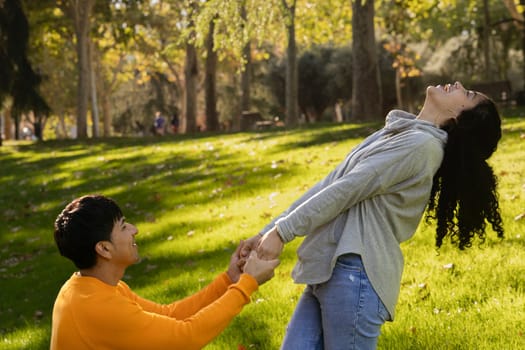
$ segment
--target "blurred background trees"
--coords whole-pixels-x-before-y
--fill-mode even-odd
[[[171,120],[178,120],[177,132],[190,133],[201,131],[240,131],[242,116],[256,116],[254,120],[293,127],[301,123],[382,119],[390,108],[402,108],[415,112],[421,105],[426,85],[460,80],[467,86],[480,88],[500,103],[524,103],[525,74],[523,52],[525,41],[524,8],[518,0],[255,0],[0,0],[0,74],[1,129],[5,138],[78,138],[150,134],[157,110],[163,115],[169,128]]]

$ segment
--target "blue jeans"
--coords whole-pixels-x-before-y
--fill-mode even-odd
[[[380,328],[389,317],[389,313],[373,289],[364,270],[360,256],[352,253],[339,257],[330,280],[320,284],[307,286],[301,297],[290,322],[281,349],[285,350],[355,350],[376,349]]]

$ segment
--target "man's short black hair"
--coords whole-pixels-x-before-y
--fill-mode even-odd
[[[61,255],[70,259],[79,269],[92,268],[96,263],[97,255],[95,250],[95,246],[99,241],[111,241],[111,234],[114,224],[123,217],[122,211],[116,203],[111,199],[101,195],[85,195],[70,202],[58,216],[54,225],[54,238]]]

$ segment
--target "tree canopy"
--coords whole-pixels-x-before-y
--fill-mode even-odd
[[[155,111],[161,111],[168,118],[179,117],[182,131],[213,130],[238,130],[243,112],[257,112],[262,119],[273,121],[277,118],[292,127],[301,122],[381,118],[386,110],[395,107],[417,110],[425,84],[461,80],[467,85],[487,81],[508,81],[514,94],[524,89],[523,49],[524,41],[523,8],[516,1],[430,0],[423,1],[293,0],[168,0],[154,1],[132,0],[41,0],[2,0],[0,4],[1,45],[0,50],[0,97],[4,104],[3,110],[34,124],[45,123],[48,137],[89,137],[148,133]],[[372,4],[373,12],[373,36],[352,28],[353,16],[358,4]],[[352,86],[361,77],[355,75],[373,62],[377,64],[378,84],[360,96]],[[378,91],[379,112],[359,108],[373,91]],[[354,45],[361,42],[370,46],[366,50],[376,55],[355,59],[361,50]],[[34,116],[48,114],[51,118],[39,119]],[[365,76],[363,82],[376,80],[371,76]]]

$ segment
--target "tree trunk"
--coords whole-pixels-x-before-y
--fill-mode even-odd
[[[338,123],[342,123],[344,121],[344,117],[342,109],[342,102],[339,102],[339,101],[334,104],[334,114],[333,121]]]
[[[521,47],[522,53],[522,57],[524,57],[525,59],[525,24],[522,24],[522,49]],[[522,75],[523,81],[523,88],[525,91],[525,61],[522,68],[523,69],[522,71],[523,77]],[[522,11],[521,13],[523,18],[525,19],[525,6],[522,6]],[[520,5],[525,5],[525,1],[524,0],[520,0]]]
[[[16,111],[14,114],[13,112],[14,128],[14,138],[15,140],[19,140],[20,138],[20,116]]]
[[[249,42],[243,47],[243,55],[244,65],[243,69],[241,73],[241,94],[240,113],[236,113],[234,117],[233,124],[233,131],[239,131],[243,112],[247,112],[251,110],[251,93],[250,89],[251,83],[252,66],[251,49],[251,43]]]
[[[196,119],[197,105],[197,79],[198,75],[197,54],[195,46],[190,43],[186,43],[186,53],[184,73],[185,73],[185,86],[184,113],[181,128],[183,133],[192,133],[197,131]]]
[[[352,53],[353,57],[352,106],[352,117],[359,120],[368,119],[377,119],[382,118],[382,98],[379,71],[378,58],[376,47],[374,28],[374,0],[352,0],[352,26],[353,44]]]
[[[186,42],[186,52],[184,70],[185,85],[183,111],[183,115],[180,126],[182,133],[193,133],[197,131],[196,117],[197,111],[197,86],[198,70],[197,51],[194,44],[195,34],[193,17],[197,7],[195,0],[189,0],[188,15],[188,28],[191,32],[187,41]]]
[[[217,60],[218,62],[217,54],[214,50],[214,22],[213,18],[209,25],[209,30],[206,42],[206,51],[207,53],[205,66],[205,103],[206,125],[206,129],[210,131],[219,131],[219,122],[217,110],[216,76],[217,72]]]
[[[89,49],[89,57],[90,57],[89,61],[90,83],[90,92],[92,107],[91,106],[92,126],[92,137],[99,137],[99,118],[97,96],[97,83],[95,71],[95,56],[94,47],[93,43],[90,43]]]
[[[404,104],[402,94],[402,92],[401,79],[402,81],[400,69],[398,66],[395,70],[395,85],[397,104],[398,108],[402,109],[404,108]]]
[[[4,132],[5,140],[8,140],[13,139],[12,130],[12,124],[13,120],[12,119],[11,108],[9,107],[5,109],[4,120],[5,125],[4,126]]]
[[[490,18],[489,7],[488,0],[483,0],[484,21],[483,32],[483,49],[484,55],[485,73],[484,71],[485,76],[485,80],[490,81],[491,79],[491,75],[490,52],[490,33],[491,29]]]
[[[43,115],[39,113],[35,112],[34,111],[35,115],[35,120],[33,124],[34,131],[34,135],[38,141],[43,141],[43,131],[45,124],[45,119]]]
[[[251,107],[250,103],[251,103],[250,89],[251,81],[252,59],[251,58],[251,44],[249,40],[243,48],[242,55],[242,61],[243,67],[241,74],[241,99],[239,108],[239,112],[234,114],[232,122],[232,129],[235,131],[240,131],[241,119],[244,111],[249,111]],[[241,4],[240,13],[243,22],[243,29],[247,19],[246,4],[245,1]]]
[[[89,98],[89,83],[90,79],[89,64],[89,54],[88,50],[89,44],[90,19],[95,0],[69,0],[69,3],[62,5],[73,21],[74,25],[76,41],[78,76],[77,97],[77,138],[87,138],[87,110]]]
[[[285,100],[286,114],[286,123],[287,127],[295,127],[298,123],[298,71],[296,55],[295,26],[295,16],[296,0],[289,6],[286,4],[286,0],[283,0],[283,4],[287,11],[288,21],[286,25],[288,40],[286,64]]]
[[[110,137],[111,135],[111,119],[110,108],[109,97],[107,94],[103,94],[101,100],[102,107],[103,129],[103,136],[106,137]]]
[[[69,131],[67,130],[66,123],[65,121],[66,117],[63,112],[58,115],[59,121],[59,123],[57,127],[56,132],[57,137],[60,136],[60,138],[65,138],[65,139],[69,138]]]
[[[250,89],[251,81],[251,72],[252,68],[251,55],[251,44],[247,43],[243,49],[243,58],[245,61],[244,68],[241,75],[241,111],[249,111],[251,107],[251,93]]]
[[[522,36],[521,41],[522,39],[521,45],[522,57],[525,57],[525,9],[525,0],[519,0],[519,6],[520,4],[523,12],[519,12],[517,4],[514,0],[503,0],[503,2],[507,8],[512,18],[518,23],[517,28],[521,28],[522,33],[521,34]],[[522,89],[525,90],[525,63],[522,67],[522,76],[523,82]]]

